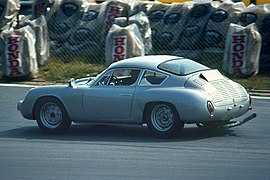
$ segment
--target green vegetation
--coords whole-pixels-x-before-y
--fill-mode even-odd
[[[73,78],[75,79],[88,76],[92,76],[97,74],[104,70],[106,68],[104,64],[94,64],[86,63],[82,61],[75,61],[68,63],[63,63],[63,62],[59,60],[53,59],[54,60],[49,61],[48,65],[45,66],[40,68],[38,78],[50,82],[66,82],[68,79]]]
[[[270,75],[264,74],[261,74],[247,78],[230,78],[233,80],[239,83],[245,87],[246,89],[261,90],[270,90]]]

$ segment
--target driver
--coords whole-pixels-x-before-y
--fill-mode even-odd
[[[131,70],[128,70],[126,74],[129,72],[129,76],[127,75],[123,75],[126,73],[120,74],[122,75],[118,74],[118,76],[114,75],[117,74],[116,72],[113,74],[110,80],[109,86],[110,85],[131,85],[135,83],[137,79],[140,72],[140,70],[136,70],[135,69]]]
[[[130,75],[130,82],[129,83],[130,85],[136,82],[137,79],[140,72],[140,70],[131,70]]]

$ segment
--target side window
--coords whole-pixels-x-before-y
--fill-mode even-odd
[[[113,71],[110,71],[108,72],[102,76],[100,80],[96,83],[96,86],[101,86],[108,85],[109,82],[111,78]]]
[[[140,70],[138,69],[115,69],[117,70],[112,70],[103,75],[100,79],[96,84],[96,86],[104,86],[125,85],[130,85],[134,84],[137,80],[139,76],[140,72]]]
[[[144,74],[140,83],[141,86],[158,85],[160,85],[167,77],[167,75],[157,72],[146,70]]]
[[[115,70],[111,79],[109,85],[130,85],[134,84],[137,80],[140,73],[140,70],[138,69],[119,69]]]

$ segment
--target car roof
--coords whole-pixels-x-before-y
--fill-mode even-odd
[[[184,59],[184,58],[176,56],[166,55],[149,55],[147,56],[142,56],[130,58],[116,62],[110,65],[109,68],[136,68],[149,69],[153,69],[151,70],[157,69],[157,66],[161,63],[169,60],[176,59]]]

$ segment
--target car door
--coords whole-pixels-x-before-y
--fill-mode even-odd
[[[124,79],[126,83],[129,77],[129,73],[132,69],[120,69],[112,70],[106,73],[100,77],[98,81],[93,86],[88,89],[84,91],[83,98],[83,105],[85,114],[88,119],[94,121],[121,121],[129,119],[131,110],[134,93],[136,88],[137,76],[136,81],[131,84],[125,83],[121,84]]]

